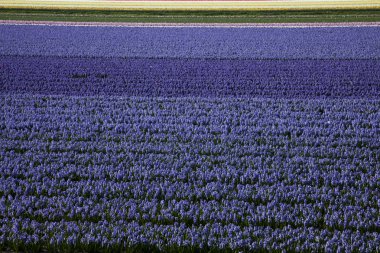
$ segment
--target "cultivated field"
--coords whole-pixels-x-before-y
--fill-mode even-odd
[[[369,9],[380,8],[380,0],[341,0],[327,1],[305,0],[290,0],[268,1],[114,1],[100,0],[96,1],[92,0],[72,1],[55,1],[49,0],[45,1],[37,0],[2,0],[0,3],[0,8],[17,8],[60,9],[80,9],[103,10],[190,10],[275,10],[298,10],[317,9],[321,10],[326,9]]]
[[[380,252],[380,0],[348,0],[326,1],[307,0],[249,1],[83,1],[0,0],[0,252],[154,252]]]
[[[380,252],[380,28],[378,23],[343,24],[243,25],[239,27],[190,25],[153,26],[69,23],[28,23],[3,21],[0,25],[0,170],[0,250],[50,251],[123,252],[294,252]]]

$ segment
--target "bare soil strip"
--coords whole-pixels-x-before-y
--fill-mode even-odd
[[[50,21],[26,21],[4,20],[0,20],[0,25],[30,25],[65,26],[83,26],[106,27],[214,27],[216,28],[221,27],[244,28],[248,27],[267,28],[299,28],[322,27],[380,27],[380,22],[355,22],[333,23],[151,23],[107,22],[72,22]]]

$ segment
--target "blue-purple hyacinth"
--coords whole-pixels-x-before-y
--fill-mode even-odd
[[[378,27],[344,28],[142,28],[23,26],[0,25],[0,194],[0,250],[122,251],[128,249],[151,251],[187,251],[231,250],[235,252],[278,251],[363,252],[380,252],[380,52]]]

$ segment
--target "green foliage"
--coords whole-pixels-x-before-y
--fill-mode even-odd
[[[162,22],[175,23],[278,23],[301,22],[371,22],[380,21],[380,10],[376,9],[360,10],[317,10],[295,11],[129,11],[85,10],[50,10],[28,9],[0,9],[0,19],[5,20],[54,21],[92,22],[137,22],[158,23]]]

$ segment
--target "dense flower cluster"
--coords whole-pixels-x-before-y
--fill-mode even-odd
[[[354,100],[307,100],[171,98],[79,97],[13,95],[1,97],[0,107],[5,109],[1,120],[0,231],[0,242],[7,245],[21,241],[27,244],[58,245],[90,245],[126,247],[137,244],[151,244],[161,248],[175,245],[180,246],[227,248],[238,250],[324,250],[331,252],[338,250],[371,252],[380,250],[380,145],[380,106],[378,101]]]
[[[301,60],[252,60],[226,59],[222,60],[212,59],[145,59],[52,57],[0,56],[1,67],[0,72],[0,78],[3,82],[0,91],[7,93],[58,94],[73,95],[121,95],[134,96],[189,97],[193,96],[210,97],[254,97],[277,98],[364,98],[369,99],[380,98],[380,60]]]
[[[380,252],[380,29],[376,27],[286,28],[224,28],[76,27],[0,25],[0,250],[89,252],[126,250],[148,252],[160,250],[164,252],[254,251],[299,252]]]
[[[111,57],[178,58],[229,58],[250,59],[254,58],[265,59],[298,59],[302,58],[313,59],[358,59],[379,58],[380,54],[380,27],[331,27],[297,28],[236,28],[166,27],[162,28],[152,27],[93,27],[6,25],[0,25],[0,55],[25,55],[64,56]]]

